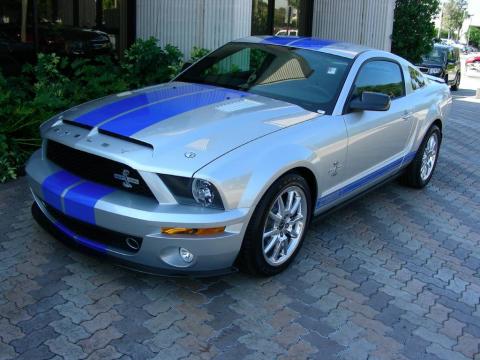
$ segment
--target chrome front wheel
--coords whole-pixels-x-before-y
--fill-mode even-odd
[[[296,250],[299,244],[305,229],[307,214],[307,202],[305,192],[298,186],[292,186],[287,188],[277,196],[270,209],[264,225],[262,242],[263,254],[266,262],[272,266],[279,266],[288,260]]]
[[[286,269],[293,260],[299,251],[305,238],[313,207],[313,202],[310,185],[303,176],[297,173],[287,173],[275,181],[261,198],[258,203],[248,225],[237,261],[237,265],[243,270],[255,275],[271,276],[279,273]]]

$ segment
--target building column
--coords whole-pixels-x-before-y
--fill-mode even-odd
[[[160,47],[169,44],[176,45],[183,53],[187,60],[194,46],[206,48],[211,50],[215,49],[229,41],[250,35],[251,29],[251,22],[252,0],[164,0],[160,1],[154,0],[137,0],[136,13],[137,37],[146,39],[152,36],[158,39]]]
[[[350,0],[346,1],[332,0],[315,0],[314,5],[312,35],[318,37],[322,38],[356,43],[384,50],[390,51],[391,47],[391,37],[393,25],[395,0]]]

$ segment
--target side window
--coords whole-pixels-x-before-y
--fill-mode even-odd
[[[455,59],[454,50],[452,49],[451,48],[448,52],[448,61],[453,61],[451,62],[455,61]]]
[[[400,66],[397,63],[390,61],[377,60],[371,61],[363,65],[355,81],[353,96],[360,96],[364,91],[377,92],[388,95],[393,99],[401,97],[405,95],[405,91],[404,82]]]
[[[425,85],[425,79],[421,73],[412,67],[409,66],[409,72],[411,80],[412,89],[415,90],[417,90],[424,87]]]

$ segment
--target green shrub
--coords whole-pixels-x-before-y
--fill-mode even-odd
[[[157,83],[165,82],[171,79],[178,73],[181,68],[183,55],[176,46],[168,45],[163,49],[157,46],[157,40],[152,37],[147,40],[138,39],[130,48],[126,50],[122,59],[120,65],[124,72],[127,82],[133,87],[141,87]]]
[[[210,53],[210,50],[204,48],[194,47],[191,53],[191,57],[189,61],[187,62],[192,63],[193,63],[197,61],[205,56]]]
[[[157,41],[153,38],[146,40],[138,40],[125,52],[125,56],[117,63],[108,57],[98,57],[94,59],[76,59],[72,61],[53,54],[39,54],[36,65],[25,65],[21,76],[6,78],[0,73],[0,183],[16,178],[25,161],[32,152],[40,146],[39,125],[52,116],[71,107],[90,100],[112,94],[171,80],[181,70],[183,54],[175,47],[167,44],[163,49],[157,46]],[[207,49],[194,48],[191,56],[197,59],[208,53]]]

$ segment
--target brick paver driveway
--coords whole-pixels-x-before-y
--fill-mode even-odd
[[[133,273],[70,250],[48,235],[33,222],[30,213],[31,199],[24,179],[0,186],[0,359],[19,358],[42,359],[118,358],[199,359],[274,359],[278,358],[351,359],[479,359],[480,325],[480,204],[480,103],[466,101],[460,96],[455,102],[436,174],[428,189],[417,191],[393,183],[378,190],[329,217],[315,223],[295,264],[286,272],[273,278],[260,279],[238,274],[210,279],[168,279]],[[459,95],[471,95],[471,90],[461,90]]]

